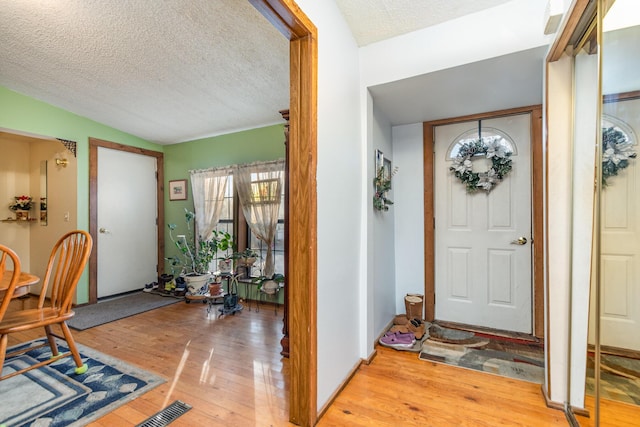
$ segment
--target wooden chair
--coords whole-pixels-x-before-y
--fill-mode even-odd
[[[19,258],[15,252],[6,246],[0,244],[0,281],[4,276],[4,274],[11,274],[8,287],[0,296],[0,321],[3,319],[17,286],[21,270],[21,266]],[[6,272],[7,257],[13,263],[13,271]],[[0,373],[2,366],[0,363]]]
[[[72,309],[72,302],[78,282],[88,260],[92,247],[92,237],[85,231],[77,230],[68,233],[61,237],[55,245],[50,256],[37,308],[6,313],[6,307],[15,287],[13,281],[17,281],[16,270],[20,269],[16,265],[17,256],[14,260],[14,277],[12,281],[13,288],[8,291],[0,309],[0,372],[4,363],[5,358],[20,354],[38,347],[31,347],[18,351],[6,354],[9,334],[42,327],[44,328],[52,354],[51,358],[10,374],[0,377],[3,380],[25,372],[51,363],[63,357],[72,356],[76,365],[75,374],[82,374],[88,369],[87,365],[83,364],[76,345],[66,321],[75,315]],[[55,339],[56,337],[65,340],[70,351],[60,355]],[[60,326],[63,336],[54,335],[51,326],[56,324]],[[50,298],[47,302],[46,296],[49,286],[51,290]],[[13,252],[5,252],[11,257]]]

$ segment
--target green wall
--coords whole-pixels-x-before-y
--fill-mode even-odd
[[[77,227],[84,230],[88,230],[89,162],[89,138],[92,137],[155,151],[162,152],[164,147],[115,129],[81,116],[10,90],[0,86],[0,128],[27,133],[37,136],[60,138],[77,142],[77,163],[78,167],[77,184],[78,203],[77,212]],[[88,299],[88,273],[86,269],[78,286],[77,297],[77,303],[86,303]]]
[[[167,183],[171,180],[187,179],[189,182],[188,201],[169,201],[169,193],[165,190],[165,222],[177,224],[176,234],[185,234],[184,208],[193,210],[193,200],[189,177],[189,170],[200,169],[259,161],[273,160],[285,157],[284,134],[284,124],[270,126],[177,144],[164,146],[165,160],[165,188],[169,188]],[[174,255],[175,250],[165,229],[165,256]]]
[[[37,136],[60,138],[77,142],[77,157],[78,169],[77,188],[78,194],[77,227],[88,231],[88,200],[89,192],[88,165],[89,147],[88,142],[91,137],[150,150],[164,152],[165,168],[165,188],[169,180],[180,179],[189,179],[189,170],[198,169],[257,161],[272,160],[285,157],[284,136],[284,125],[276,125],[166,146],[153,143],[43,102],[23,95],[0,86],[0,129],[31,134]],[[165,218],[167,223],[184,224],[184,208],[194,209],[190,188],[188,201],[168,201],[168,192],[165,192]],[[78,286],[77,303],[84,303],[88,302],[88,274],[86,270]],[[167,252],[171,250],[171,245],[166,244]]]

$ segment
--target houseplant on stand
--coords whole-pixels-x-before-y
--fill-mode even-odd
[[[193,224],[195,217],[194,213],[185,209],[185,220],[187,228],[187,234],[174,236],[173,232],[177,228],[176,224],[168,224],[170,238],[180,254],[165,258],[168,261],[173,273],[179,270],[179,274],[184,277],[187,286],[188,294],[195,295],[199,294],[204,295],[208,290],[207,285],[211,278],[211,274],[209,270],[210,263],[215,259],[219,249],[222,251],[229,249],[233,244],[232,236],[226,232],[214,230],[211,237],[208,239],[199,238],[196,240]]]
[[[258,252],[250,248],[246,248],[244,251],[235,253],[233,256],[235,259],[236,274],[238,274],[239,269],[244,269],[244,277],[251,277],[251,269],[252,267],[260,256]]]

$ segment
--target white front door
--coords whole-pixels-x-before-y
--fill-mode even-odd
[[[98,169],[97,190],[98,197],[97,218],[98,223],[97,262],[97,294],[98,298],[141,289],[148,283],[157,280],[157,198],[156,158],[139,154],[102,147],[98,147]]]
[[[435,127],[434,168],[435,229],[435,318],[439,320],[532,334],[531,163],[530,157],[531,131],[530,113],[481,120],[482,136],[499,135],[513,145],[512,168],[510,173],[488,193],[483,190],[468,194],[464,184],[448,170],[453,164],[451,151],[461,139],[477,138],[479,123],[475,121],[439,126]],[[483,155],[473,159],[473,172],[486,172],[492,164]]]
[[[600,258],[601,274],[601,309],[600,330],[601,345],[640,351],[640,270],[640,184],[640,158],[629,160],[629,165],[618,174],[607,179],[607,185],[602,189],[601,204],[601,254]],[[621,102],[604,104],[603,111],[606,115],[602,126],[615,126],[624,132],[635,145],[635,152],[640,151],[636,138],[640,135],[640,98]],[[592,324],[590,330],[592,337],[594,329]]]

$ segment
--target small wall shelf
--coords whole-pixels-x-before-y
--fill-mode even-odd
[[[11,222],[22,223],[35,222],[38,220],[35,218],[30,218],[26,220],[20,220],[13,218],[8,218],[0,220],[0,222],[7,223]]]

